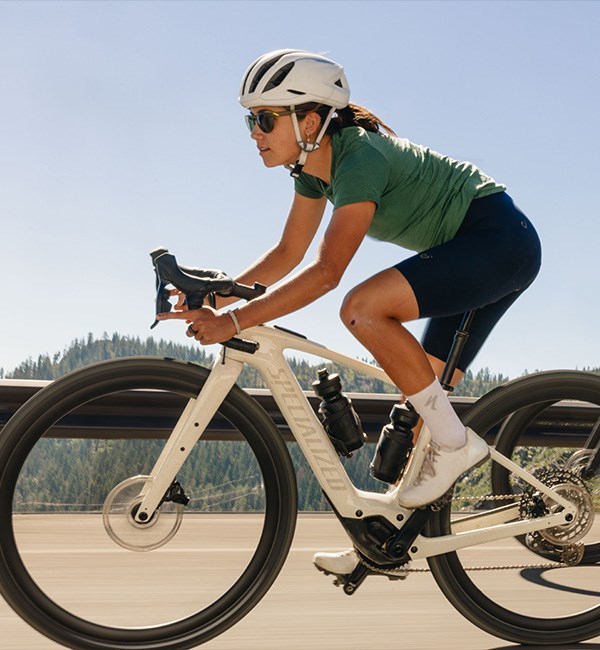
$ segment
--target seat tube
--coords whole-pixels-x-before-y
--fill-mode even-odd
[[[457,367],[461,355],[469,336],[469,331],[476,311],[472,310],[465,313],[460,326],[456,331],[452,345],[446,361],[442,375],[440,379],[440,383],[445,391],[449,392],[453,392],[452,378]]]

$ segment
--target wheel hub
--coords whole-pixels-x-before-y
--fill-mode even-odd
[[[182,521],[184,504],[172,501],[166,501],[144,522],[136,521],[135,516],[143,500],[144,495],[153,479],[147,476],[134,476],[118,484],[108,495],[103,507],[103,521],[106,532],[114,542],[131,551],[145,552],[159,548],[171,540],[179,529]]]

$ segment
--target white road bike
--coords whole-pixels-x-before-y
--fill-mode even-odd
[[[197,647],[232,627],[262,599],[280,572],[292,543],[297,515],[297,473],[279,427],[255,399],[235,384],[246,364],[257,370],[270,390],[297,445],[293,453],[303,455],[362,561],[351,575],[336,578],[346,593],[351,595],[371,575],[403,580],[402,589],[410,590],[410,572],[429,570],[452,605],[477,627],[511,642],[545,645],[573,643],[600,635],[600,590],[589,587],[600,556],[600,526],[593,523],[599,501],[600,377],[586,372],[564,370],[539,373],[512,381],[480,398],[465,415],[463,423],[494,442],[489,462],[461,478],[447,495],[435,504],[412,511],[398,505],[398,489],[371,491],[355,485],[284,356],[288,350],[309,354],[392,384],[381,368],[345,356],[280,327],[258,326],[224,344],[211,369],[171,359],[148,357],[116,359],[87,366],[56,380],[32,397],[11,419],[0,436],[0,593],[20,616],[48,638],[76,650],[178,650]],[[242,287],[221,274],[180,267],[164,248],[152,252],[157,278],[157,311],[165,311],[168,284],[185,292],[190,307],[198,306],[213,292],[250,298],[265,289]],[[85,421],[91,404],[102,413],[103,403],[121,404],[120,418],[133,418],[139,431],[135,438],[103,429],[102,417],[93,421],[97,436],[80,438],[76,427]],[[400,487],[415,480],[430,436],[423,430],[412,453]],[[577,424],[551,429],[556,417],[546,417],[559,403],[578,412]],[[146,404],[143,419],[127,410],[133,396]],[[544,447],[535,447],[531,433],[535,427],[547,431]],[[497,563],[498,544],[509,545],[510,563]],[[459,351],[453,351],[445,372],[450,377]],[[466,326],[456,337],[458,349],[468,332]]]

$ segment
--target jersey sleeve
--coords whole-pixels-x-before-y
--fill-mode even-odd
[[[318,199],[324,196],[324,192],[315,178],[307,174],[303,173],[298,177],[294,179],[294,188],[297,193],[308,198]]]
[[[379,205],[388,185],[390,177],[389,163],[383,155],[371,146],[362,146],[344,156],[336,169],[333,190],[333,199],[334,209],[350,204],[367,201],[371,201]]]

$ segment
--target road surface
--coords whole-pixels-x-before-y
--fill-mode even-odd
[[[292,550],[282,573],[268,595],[244,620],[218,638],[201,647],[207,650],[400,650],[494,650],[520,648],[484,633],[464,619],[443,597],[429,573],[413,573],[404,581],[390,581],[382,577],[370,577],[353,596],[349,597],[332,585],[332,578],[315,571],[310,559],[315,551],[342,549],[349,544],[336,519],[328,515],[301,515]],[[102,590],[110,581],[110,567],[122,573],[123,569],[112,559],[110,563],[98,561],[107,537],[92,516],[80,515],[67,526],[56,526],[56,514],[49,517],[37,515],[23,536],[26,561],[48,590],[77,602],[86,602],[91,596],[95,612],[101,618],[114,604],[108,596],[102,597]],[[498,591],[513,602],[522,600],[524,607],[536,607],[534,589],[542,589],[551,594],[543,607],[562,607],[565,598],[580,598],[595,602],[595,592],[600,589],[600,568],[586,571],[585,593],[573,595],[556,588],[557,577],[546,575],[548,583],[542,588],[526,580],[507,576],[507,572],[486,573],[485,579],[495,581]],[[63,647],[46,639],[18,618],[0,597],[0,650],[58,650]],[[166,546],[154,570],[155,576],[166,576],[165,567],[173,568],[173,556],[185,560],[185,551],[169,553]],[[172,591],[163,595],[166,602],[191,602],[184,582],[171,581]],[[510,543],[495,543],[492,555],[495,563],[514,561]],[[69,545],[83,525],[87,547],[75,553]],[[244,553],[245,543],[238,533],[228,553],[233,560]],[[574,647],[580,650],[600,650],[600,637],[592,641]],[[126,557],[140,557],[147,561],[151,554],[120,551]],[[190,531],[190,554],[198,538],[191,524]],[[84,571],[85,581],[70,579]],[[88,534],[93,529],[98,541]]]

